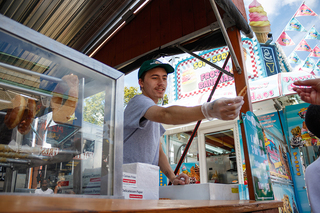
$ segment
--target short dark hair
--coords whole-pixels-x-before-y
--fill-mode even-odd
[[[139,79],[142,79],[140,80],[144,81],[145,76],[147,72],[146,72],[142,73],[142,74]],[[142,90],[141,85],[140,87],[141,92]]]

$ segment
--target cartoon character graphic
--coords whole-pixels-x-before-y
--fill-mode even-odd
[[[294,213],[299,213],[298,209],[294,200],[292,196],[292,198],[293,212]]]
[[[306,15],[310,15],[312,12],[310,9],[304,8],[302,9],[301,9],[300,13],[301,11],[301,13]]]
[[[310,31],[309,36],[313,38],[317,38],[318,36],[315,32],[311,32]]]
[[[313,145],[311,143],[311,139],[308,128],[307,127],[305,123],[305,121],[303,121],[302,126],[301,133],[301,137],[304,142],[305,146],[309,146]]]
[[[296,23],[292,22],[290,24],[291,27],[298,30],[300,27],[301,26]]]
[[[282,199],[283,203],[283,207],[280,208],[282,213],[291,213],[293,212],[292,209],[289,198],[289,196],[285,194],[284,195]]]
[[[286,38],[282,38],[282,41],[285,45],[289,45],[290,44],[290,40]]]
[[[300,126],[296,126],[295,128],[291,129],[291,133],[293,136],[290,142],[290,144],[292,148],[301,147],[304,145],[301,137],[301,130]]]

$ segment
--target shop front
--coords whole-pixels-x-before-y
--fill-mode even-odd
[[[228,193],[223,201],[218,197],[200,202],[193,197],[194,201],[158,200],[143,200],[142,202],[124,199],[122,154],[123,146],[123,98],[124,74],[117,70],[86,56],[11,20],[1,15],[0,35],[0,55],[1,77],[0,81],[1,107],[1,155],[0,159],[1,171],[1,193],[0,205],[3,207],[0,211],[9,212],[59,211],[80,212],[87,211],[104,212],[121,211],[125,212],[158,211],[192,212],[201,209],[205,211],[227,209],[229,213],[237,210],[241,212],[262,211],[273,212],[283,203],[271,201],[263,202],[239,198],[237,191],[238,187],[230,189],[237,197],[230,201]],[[242,160],[236,160],[241,154],[241,145],[239,123],[235,121],[217,123],[213,129],[210,122],[205,122],[197,137],[198,145],[188,157],[190,164],[180,170],[196,174],[194,178],[195,183],[201,182],[231,184],[240,184],[242,176],[235,169],[242,166]],[[188,133],[187,129],[180,130],[182,134],[163,139],[163,146],[173,143],[165,150],[173,152],[171,162],[175,161],[184,149],[182,142]],[[203,85],[197,85],[206,91],[214,72],[203,75]],[[224,78],[225,87],[233,85],[231,78]],[[237,40],[239,31],[233,28],[233,41]],[[239,72],[238,78],[244,78],[240,71],[241,67],[237,64],[236,68]],[[254,71],[249,78],[256,78],[259,71]],[[222,55],[213,60],[222,60],[224,56]],[[191,90],[188,83],[183,89]],[[188,39],[194,39],[195,34],[191,34]],[[202,169],[203,165],[209,169]]]
[[[257,180],[265,174],[265,184],[269,183],[272,196],[257,196],[255,200],[280,200],[287,204],[281,211],[291,210],[293,212],[306,212],[310,211],[304,180],[303,167],[314,161],[317,157],[318,150],[307,143],[303,143],[292,147],[292,133],[289,114],[300,121],[303,130],[303,120],[299,116],[302,102],[292,89],[294,81],[299,80],[315,78],[311,73],[302,71],[298,72],[292,72],[279,46],[275,45],[261,45],[253,40],[245,38],[243,42],[249,81],[250,93],[253,109],[253,113],[261,127],[261,144],[255,148],[254,144],[248,144],[249,160],[261,158],[257,160],[252,160],[251,167],[253,179],[257,178],[256,196],[262,188],[263,195],[263,180]],[[196,183],[217,183],[237,186],[240,199],[248,199],[246,165],[244,155],[240,125],[246,115],[242,115],[242,119],[234,121],[203,121],[196,135],[180,168],[180,172],[186,173],[195,179]],[[192,58],[184,58],[176,63],[177,74],[173,92],[177,100],[171,104],[182,104],[191,106],[205,102],[216,77],[215,70],[207,65]],[[179,126],[165,126],[166,130],[163,142],[168,158],[174,170],[195,126],[194,124]],[[213,99],[222,97],[235,96],[234,82],[226,77],[221,79],[220,83],[214,94]],[[223,63],[225,48],[198,53],[208,60],[213,60],[217,63]],[[299,107],[298,111],[294,115],[290,110],[295,107]],[[250,142],[250,133],[247,137],[247,143]],[[310,144],[316,144],[316,140],[312,143],[310,138]],[[262,150],[265,154],[257,154]],[[264,60],[268,56],[269,61]],[[263,170],[258,169],[265,166]],[[191,83],[195,85],[191,88]],[[250,131],[246,129],[246,134]],[[297,176],[297,167],[299,171]]]

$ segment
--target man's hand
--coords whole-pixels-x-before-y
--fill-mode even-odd
[[[301,98],[301,100],[302,100],[308,103],[316,105],[320,105],[320,79],[309,79],[307,80],[294,82],[294,85],[299,86],[307,86],[310,88],[306,88],[294,87],[293,90],[296,91]]]
[[[238,96],[235,98],[221,98],[216,100],[212,102],[207,102],[202,105],[201,110],[203,114],[208,120],[213,120],[211,119],[216,118],[222,120],[232,120],[238,117],[241,108],[244,102],[242,96]]]
[[[190,177],[187,175],[183,173],[182,173],[178,175],[171,181],[173,185],[182,185],[189,184],[190,182]]]

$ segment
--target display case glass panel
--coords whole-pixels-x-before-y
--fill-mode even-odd
[[[123,74],[118,71],[31,30],[14,22],[18,30],[6,29],[12,22],[4,17],[0,17],[1,21],[5,19],[4,25],[0,27],[0,171],[0,192],[50,193],[67,194],[80,194],[122,196],[122,117],[123,99],[115,94],[123,94]]]

